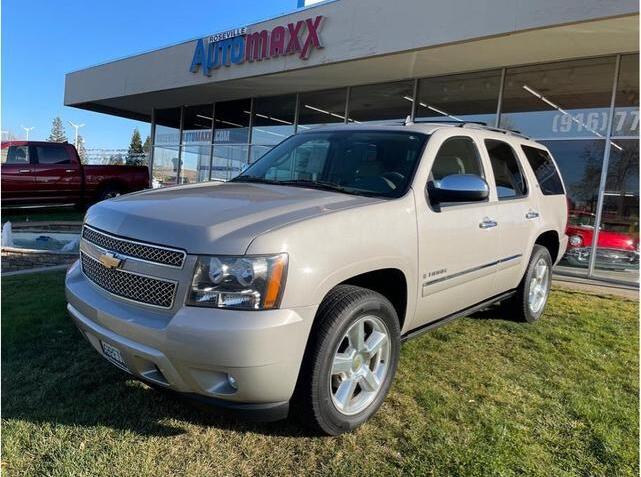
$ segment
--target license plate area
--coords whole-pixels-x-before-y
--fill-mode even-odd
[[[126,365],[121,352],[118,348],[110,344],[103,341],[100,341],[103,352],[106,358],[114,364],[128,371],[127,365]]]

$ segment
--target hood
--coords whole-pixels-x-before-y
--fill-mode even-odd
[[[253,239],[258,235],[294,222],[380,201],[379,199],[297,187],[232,182],[228,183],[208,183],[159,189],[126,195],[98,203],[89,209],[86,216],[86,223],[110,233],[142,241],[168,246],[181,248],[192,254],[244,254]]]

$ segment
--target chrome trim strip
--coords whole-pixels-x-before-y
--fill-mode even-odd
[[[145,306],[157,308],[164,310],[169,310],[174,306],[178,289],[178,281],[146,275],[147,274],[136,273],[121,269],[117,269],[118,272],[126,273],[131,275],[138,276],[174,284],[175,287],[170,306],[167,307],[143,302],[122,296],[112,292],[101,286],[93,280],[84,272],[84,268],[82,264],[82,255],[98,263],[104,267],[100,262],[89,254],[81,251],[80,265],[80,269],[84,277],[94,286],[100,290],[105,292],[112,296],[141,306]]]
[[[487,268],[519,258],[523,255],[521,254],[511,256],[507,257],[488,263],[478,266],[467,269],[453,274],[423,283],[423,287],[433,285],[448,280],[462,276],[466,274],[481,270]]]
[[[183,269],[188,254],[183,250],[159,245],[142,242],[122,237],[108,233],[83,223],[83,231],[81,231],[81,239],[94,246],[106,251],[111,252],[130,259],[161,266],[177,269]],[[160,249],[182,254],[182,265],[177,266],[149,260],[124,254],[115,250],[106,249],[99,245],[84,238],[84,227],[97,233],[111,238],[117,240],[147,247]]]

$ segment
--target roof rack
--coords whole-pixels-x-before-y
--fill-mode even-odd
[[[489,126],[485,122],[477,121],[467,121],[451,119],[439,119],[435,120],[425,119],[413,119],[409,116],[404,120],[404,125],[408,125],[420,123],[437,124],[443,123],[444,124],[450,124],[459,127],[474,127],[504,134],[518,136],[529,140],[530,138],[517,130],[507,129]]]

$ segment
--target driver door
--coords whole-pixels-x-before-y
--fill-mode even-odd
[[[491,187],[489,197],[481,202],[434,204],[426,191],[428,181],[437,181],[451,174],[474,174],[486,179],[491,169],[479,152],[480,148],[473,132],[462,131],[454,136],[449,132],[440,130],[434,133],[429,143],[423,160],[426,164],[420,168],[414,190],[417,207],[419,287],[416,320],[415,326],[420,326],[476,304],[494,295],[496,290],[495,277],[499,251],[498,229],[495,218],[497,213],[495,193]]]

